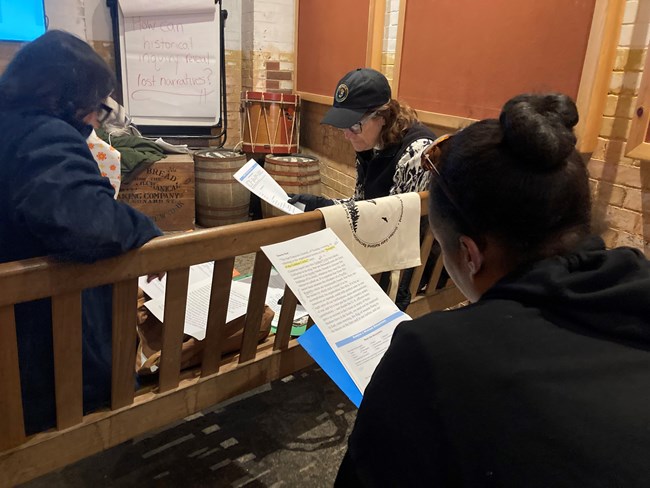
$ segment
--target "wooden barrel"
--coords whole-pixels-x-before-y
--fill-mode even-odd
[[[265,155],[264,169],[274,178],[287,193],[305,193],[319,195],[321,191],[320,168],[318,159],[311,156],[300,154],[295,154],[286,156],[270,155]],[[262,202],[262,212],[264,217],[280,216],[286,214],[265,202]]]
[[[250,192],[233,177],[234,173],[238,171],[246,162],[246,155],[227,150],[202,150],[194,154],[196,190],[196,220],[199,225],[207,227],[212,227],[248,221],[249,215]]]

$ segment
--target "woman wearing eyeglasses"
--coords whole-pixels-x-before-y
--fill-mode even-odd
[[[102,104],[114,88],[114,76],[102,59],[82,40],[61,31],[51,31],[20,49],[0,79],[0,263],[51,254],[62,259],[88,262],[116,255],[140,246],[161,232],[149,218],[123,203],[113,200],[114,191],[108,179],[102,176],[86,142],[92,123],[99,123],[106,111]],[[27,432],[32,433],[53,426],[55,418],[52,354],[51,305],[49,299],[15,306],[24,414]],[[107,403],[110,395],[111,339],[111,287],[105,286],[84,291],[82,298],[83,330],[83,369],[84,409],[88,411]]]
[[[370,68],[360,68],[347,73],[337,84],[333,105],[320,123],[331,125],[341,130],[356,152],[357,179],[353,198],[359,200],[371,199],[396,194],[426,190],[430,175],[420,167],[420,152],[435,139],[435,135],[426,127],[418,122],[415,110],[391,98],[391,89],[384,75]],[[303,202],[307,211],[334,204],[334,200],[314,195],[299,194],[292,197],[290,203]]]
[[[574,103],[564,95],[521,95],[505,103],[499,119],[482,120],[426,149],[423,161],[432,171],[430,194],[430,225],[441,246],[447,271],[472,304],[456,310],[436,313],[398,325],[389,348],[367,387],[337,480],[338,486],[646,487],[650,485],[650,265],[639,250],[628,248],[605,250],[602,239],[592,234],[590,192],[586,166],[576,149],[573,129],[579,119]]]
[[[347,73],[339,82],[335,91],[333,105],[320,123],[331,125],[341,130],[356,152],[356,164],[357,176],[353,200],[364,200],[378,198],[401,193],[426,191],[430,173],[422,168],[420,154],[435,138],[433,132],[418,121],[416,112],[409,107],[391,98],[391,88],[384,74],[369,68],[361,68]],[[303,202],[306,211],[332,205],[337,201],[316,195],[299,194],[291,196],[290,203]],[[411,297],[409,285],[413,270],[406,270],[397,291],[396,303],[401,310],[405,310],[409,305]],[[381,284],[386,287],[388,275],[384,275]],[[436,263],[434,258],[429,263]]]

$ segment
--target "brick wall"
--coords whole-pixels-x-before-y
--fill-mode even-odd
[[[241,91],[248,91],[282,93],[293,93],[294,51],[294,0],[278,0],[259,2],[252,0],[241,0],[241,62],[240,91],[236,94],[238,110],[241,106]],[[247,115],[238,111],[237,117]]]
[[[594,212],[597,223],[603,226],[606,243],[610,247],[626,245],[644,250],[646,257],[650,255],[650,163],[625,157],[627,139],[637,100],[640,81],[650,39],[650,2],[643,0],[627,0],[615,66],[610,81],[608,99],[604,112],[598,144],[588,163],[593,194]]]
[[[226,109],[227,121],[227,139],[223,147],[232,148],[238,144],[241,139],[240,116],[240,109],[241,103],[240,99],[242,88],[242,50],[232,50],[226,49],[225,53],[226,71],[226,97],[227,105]]]
[[[224,147],[231,148],[238,144],[241,138],[240,125],[240,96],[242,89],[242,64],[243,6],[241,0],[223,0],[222,6],[228,13],[225,25],[224,39],[225,55],[226,96],[227,136]]]
[[[242,85],[245,90],[282,93],[292,93],[293,89],[294,54],[294,12],[295,8],[293,0],[281,0],[258,2],[251,0],[242,0],[242,50],[243,54],[242,75]]]
[[[330,126],[321,125],[320,122],[330,107],[323,104],[303,101],[301,115],[301,152],[307,153],[319,159],[321,172],[321,187],[323,195],[332,198],[347,198],[353,194],[356,177],[356,169],[354,165],[355,155],[352,147],[344,137],[342,132]]]
[[[382,59],[381,70],[391,83],[394,78],[394,70],[397,35],[400,0],[386,0],[386,11],[383,46],[382,53]]]
[[[293,93],[293,80],[294,66],[293,61],[266,61],[265,65],[266,73],[266,80],[265,87],[267,92],[282,93]],[[285,59],[293,58],[291,55],[285,57]]]

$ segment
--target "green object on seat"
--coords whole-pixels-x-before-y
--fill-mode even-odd
[[[120,152],[121,156],[121,174],[123,183],[127,183],[131,180],[139,173],[151,164],[165,157],[164,151],[156,144],[153,141],[134,135],[111,136],[104,130],[100,128],[95,130],[99,137],[107,142]]]

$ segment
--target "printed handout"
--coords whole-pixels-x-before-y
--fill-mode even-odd
[[[278,325],[281,308],[280,300],[284,295],[285,282],[276,270],[272,269],[270,275],[266,298],[266,303],[274,312],[274,316],[271,323],[272,328]],[[297,304],[294,314],[293,321],[295,322],[309,314],[301,304]],[[252,279],[252,275],[241,279],[240,281],[244,283],[251,283]]]
[[[150,282],[147,282],[147,276],[139,276],[138,285],[152,300],[160,297],[164,297],[166,286],[167,274],[161,279],[155,279]],[[203,281],[212,278],[214,262],[210,261],[208,262],[190,266],[188,285],[190,287]]]
[[[209,307],[209,301],[212,282],[212,278],[188,285],[187,301],[184,326],[184,333],[200,340],[205,339]],[[232,281],[226,321],[231,321],[245,314],[247,309],[248,298],[250,290],[249,284]],[[160,322],[164,322],[164,309],[165,299],[164,294],[146,302],[145,305]]]
[[[214,262],[206,262],[190,267],[188,285],[187,301],[184,328],[184,333],[200,340],[205,339]],[[145,276],[139,277],[139,286],[151,299],[144,304],[159,321],[164,322],[164,311],[166,280],[166,276],[161,280],[155,279],[148,283]],[[250,278],[232,281],[226,321],[230,321],[246,313],[250,291]],[[281,278],[276,272],[272,271],[266,297],[266,302],[275,313],[272,324],[277,326],[281,306],[277,303],[284,293],[284,283]],[[307,314],[304,308],[298,305],[294,314],[294,321]]]
[[[372,374],[389,345],[395,327],[404,320],[410,320],[409,316],[399,310],[331,229],[326,229],[284,242],[261,247],[265,254],[311,316],[339,360],[362,394],[369,382]]]
[[[260,198],[277,208],[288,214],[296,214],[303,213],[304,209],[304,205],[299,203],[294,206],[288,202],[289,197],[283,188],[253,159],[251,159],[233,175],[235,179]]]

